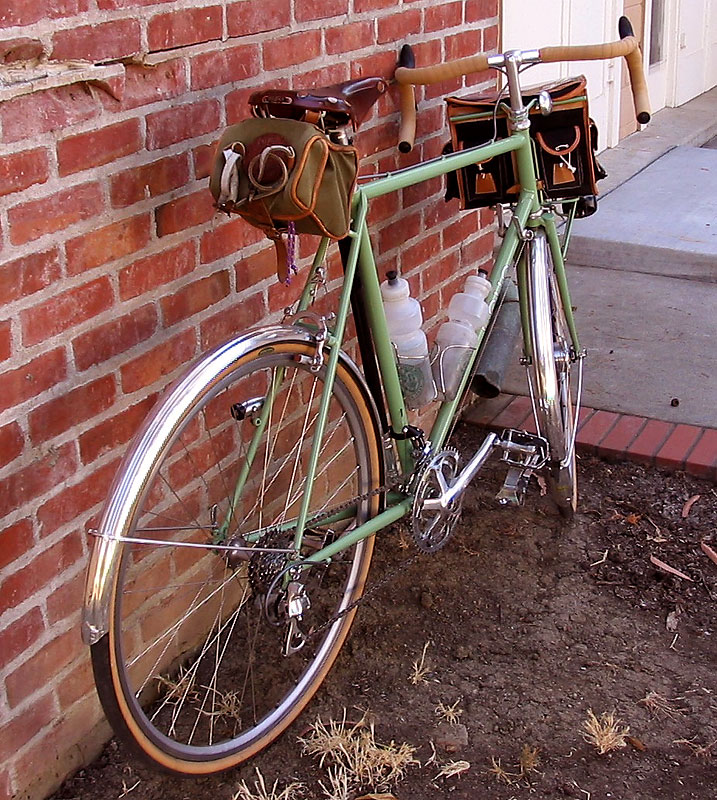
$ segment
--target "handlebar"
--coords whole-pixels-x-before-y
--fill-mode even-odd
[[[523,63],[594,60],[604,60],[621,56],[625,57],[629,73],[637,121],[644,125],[650,120],[650,105],[639,44],[628,18],[621,17],[619,23],[620,41],[601,44],[545,47],[537,51],[524,51]],[[427,67],[417,68],[412,66],[413,54],[408,45],[404,45],[395,74],[395,79],[399,85],[402,119],[399,144],[400,152],[408,152],[412,149],[415,132],[415,85],[429,85],[504,65],[504,56],[481,54]]]
[[[416,126],[416,105],[414,88],[412,84],[399,84],[401,123],[399,134],[399,151],[404,153],[411,152],[415,138]],[[415,69],[415,57],[411,45],[404,44],[399,57],[399,68]]]

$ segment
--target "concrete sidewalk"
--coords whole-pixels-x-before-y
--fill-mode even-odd
[[[717,87],[680,108],[660,110],[647,127],[599,156],[609,175],[602,183],[598,214],[576,222],[568,256],[570,285],[582,346],[587,348],[579,446],[590,451],[678,468],[717,480],[717,150],[699,147],[717,135]],[[531,411],[523,370],[514,369],[506,380],[507,395],[476,407],[470,416],[476,421],[496,427],[524,424]]]

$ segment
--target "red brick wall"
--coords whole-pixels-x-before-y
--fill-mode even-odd
[[[299,286],[278,286],[273,275],[273,254],[262,235],[242,222],[215,215],[206,183],[212,144],[223,126],[244,116],[248,91],[264,85],[310,86],[371,74],[390,76],[400,43],[412,42],[420,65],[497,47],[497,0],[208,0],[205,4],[151,0],[4,0],[0,9],[0,61],[45,57],[117,64],[107,87],[78,83],[20,95],[0,103],[0,651],[0,797],[41,797],[92,753],[107,732],[95,699],[86,651],[79,638],[79,609],[91,528],[124,447],[159,391],[189,360],[238,329],[273,318],[295,298]],[[398,263],[413,285],[431,325],[465,272],[488,259],[493,234],[480,231],[477,213],[456,214],[456,205],[443,203],[441,181],[378,200],[371,211],[381,268]],[[441,96],[459,87],[456,83],[421,91],[417,149],[408,157],[396,154],[397,94],[383,98],[358,138],[366,171],[395,167],[438,154],[446,138]],[[331,274],[339,284],[336,254],[331,256]]]

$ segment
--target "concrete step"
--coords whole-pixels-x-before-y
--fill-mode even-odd
[[[570,290],[582,347],[589,351],[584,363],[583,401],[586,405],[619,413],[640,415],[665,421],[717,428],[717,348],[717,285],[594,267],[569,267]],[[528,394],[525,371],[518,363],[520,353],[517,349],[512,366],[506,378],[504,390],[512,394]]]
[[[717,284],[717,150],[697,147],[676,147],[615,189],[599,201],[598,213],[588,219],[576,221],[568,261],[572,264],[666,276]]]

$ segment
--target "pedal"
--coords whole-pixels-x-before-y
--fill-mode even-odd
[[[500,440],[497,444],[503,451],[502,460],[510,466],[525,470],[534,470],[539,469],[547,462],[549,449],[548,441],[540,436],[516,429],[505,429],[502,434]]]
[[[522,505],[528,485],[530,476],[533,470],[512,466],[509,469],[501,489],[496,496],[497,502],[502,506],[509,506],[518,507]]]
[[[530,477],[535,470],[540,468],[546,463],[548,455],[548,442],[542,437],[522,431],[513,429],[504,430],[498,445],[503,450],[502,459],[509,467],[503,486],[496,496],[498,503],[503,506],[522,506]]]

